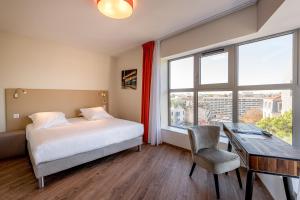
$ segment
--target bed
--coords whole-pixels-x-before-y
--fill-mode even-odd
[[[26,128],[27,147],[35,176],[38,180],[38,185],[40,188],[44,187],[44,178],[49,175],[98,159],[127,149],[137,147],[141,150],[143,130],[143,124],[114,118],[102,120],[87,120],[87,117],[83,118],[77,117],[84,113],[80,109],[85,108],[101,107],[109,113],[109,93],[105,90],[68,90],[46,89],[34,89],[22,88],[22,91],[27,91],[16,99],[15,95],[21,89],[13,88],[5,88],[6,127],[7,131],[22,130]],[[40,112],[60,112],[64,114],[64,118],[69,118],[68,123],[62,126],[57,126],[50,128],[44,128],[39,130],[31,124],[33,121],[30,115]],[[15,113],[19,113],[19,118],[14,118]]]
[[[142,139],[144,129],[142,124],[130,121],[114,118],[102,120],[89,121],[81,117],[69,119],[69,123],[61,126],[43,129],[34,129],[32,124],[27,125],[26,132],[27,145],[30,158],[33,168],[35,176],[38,180],[39,189],[45,187],[44,178],[49,175],[86,163],[130,148],[137,147],[139,151],[141,151]]]

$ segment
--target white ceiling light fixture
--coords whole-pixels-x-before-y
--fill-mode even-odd
[[[127,18],[131,16],[133,12],[133,0],[97,0],[97,2],[98,10],[103,14],[108,17],[116,19],[123,19]]]

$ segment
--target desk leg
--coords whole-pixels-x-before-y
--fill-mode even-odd
[[[230,152],[232,151],[232,146],[229,140],[228,143],[227,151]],[[228,175],[228,172],[226,172],[225,175]]]
[[[292,184],[290,178],[283,176],[283,182],[286,196],[287,200],[295,200],[295,198],[293,194],[293,189]]]
[[[247,176],[246,191],[245,196],[245,200],[252,200],[253,187],[255,174],[253,171],[249,170],[248,169]]]

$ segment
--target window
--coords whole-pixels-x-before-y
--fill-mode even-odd
[[[238,96],[238,105],[239,121],[246,123],[252,123],[263,129],[271,132],[282,139],[289,143],[292,143],[292,90],[254,90],[252,91],[239,91]]]
[[[176,89],[189,88],[193,88],[194,82],[193,83],[194,71],[193,73],[194,67],[194,57],[193,57],[182,58],[184,59],[175,60],[170,62],[170,69],[169,67],[170,73],[170,89]]]
[[[198,124],[201,125],[216,125],[221,123],[219,122],[232,122],[232,92],[223,91],[221,92],[198,92]]]
[[[200,80],[200,84],[204,85],[207,84],[221,84],[228,83],[228,52],[224,52],[226,53],[219,53],[211,55],[204,56],[200,58],[201,67],[200,68],[200,74],[201,76]]]
[[[238,85],[242,87],[247,85],[250,90],[242,91],[238,91],[238,117],[240,122],[252,123],[263,129],[271,132],[288,143],[292,143],[292,92],[294,63],[293,62],[293,34],[285,35],[238,46]]]
[[[169,62],[169,79],[170,83],[169,86],[169,106],[170,104],[169,111],[169,125],[181,128],[186,128],[192,126],[194,123],[194,95],[193,91],[194,83],[194,56],[184,58],[175,60]]]
[[[175,92],[170,94],[170,108],[171,116],[170,120],[171,126],[179,127],[183,128],[188,127],[193,125],[194,118],[193,97],[193,93],[191,92]]]
[[[242,44],[229,46],[225,48],[214,51],[197,53],[187,57],[170,61],[169,64],[169,106],[169,125],[184,128],[194,125],[217,125],[223,122],[241,122],[254,124],[261,128],[270,132],[289,143],[292,143],[293,119],[296,115],[293,111],[293,102],[300,101],[293,98],[293,93],[298,79],[295,75],[297,62],[293,57],[295,54],[294,44],[296,44],[295,37],[296,33],[287,33],[279,36],[247,42]]]
[[[278,84],[288,84],[292,83],[293,79],[293,34],[283,36],[269,39],[257,42],[242,45],[238,47],[238,63],[239,68],[238,83],[240,86],[249,85],[255,85]]]

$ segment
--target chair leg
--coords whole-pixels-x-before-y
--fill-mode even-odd
[[[239,168],[238,168],[234,171],[236,171],[236,175],[239,183],[240,188],[243,189],[242,183],[240,175]]]
[[[197,163],[193,162],[192,168],[191,168],[189,176],[191,177],[195,168],[196,164]]]
[[[38,185],[39,189],[40,189],[44,188],[45,184],[44,186],[44,177],[40,177],[39,179],[38,177]]]
[[[219,199],[220,198],[219,187],[218,175],[216,174],[214,174],[215,189],[216,191],[217,199]]]

